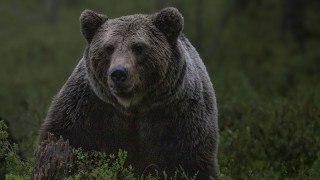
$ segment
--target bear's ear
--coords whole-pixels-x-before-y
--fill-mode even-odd
[[[183,16],[181,14],[177,9],[172,7],[168,7],[163,9],[159,12],[154,15],[153,18],[153,23],[160,31],[164,33],[170,43],[175,42],[180,34],[181,30],[182,31],[184,24]]]
[[[107,16],[100,14],[97,13],[91,10],[89,10],[87,9],[82,12],[80,16],[81,32],[87,41],[90,43],[96,31],[104,22],[108,20]]]

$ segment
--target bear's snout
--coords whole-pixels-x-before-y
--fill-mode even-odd
[[[109,87],[110,87],[112,92],[116,94],[118,96],[130,96],[131,90],[132,92],[132,87],[130,82],[129,79],[129,74],[127,68],[126,68],[122,66],[116,66],[110,70],[109,77],[110,81],[109,83]]]
[[[113,82],[116,86],[121,85],[126,80],[128,76],[128,72],[127,69],[121,66],[120,66],[113,68],[110,72],[110,76]]]

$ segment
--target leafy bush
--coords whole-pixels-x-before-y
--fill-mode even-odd
[[[196,178],[196,174],[191,177],[184,172],[182,168],[178,169],[173,177],[168,177],[165,172],[160,173],[156,171],[153,175],[149,173],[147,176],[143,175],[134,175],[134,169],[131,165],[127,166],[125,164],[127,156],[127,152],[120,149],[116,157],[114,154],[108,155],[102,152],[91,151],[93,152],[85,152],[80,148],[78,149],[73,149],[72,152],[73,161],[67,164],[68,169],[67,169],[69,176],[64,179],[69,180],[92,179],[92,180],[99,179],[103,180],[107,179],[114,180],[120,179],[129,180],[147,180],[170,179],[174,180],[178,179],[195,180]],[[33,164],[32,162],[22,160],[18,153],[18,145],[16,144],[11,145],[11,144],[8,140],[7,126],[2,119],[0,122],[0,160],[1,174],[5,174],[5,178],[9,180],[20,180],[30,179],[32,174]]]
[[[6,174],[6,179],[30,179],[30,177],[32,170],[32,163],[26,160],[23,160],[18,154],[18,145],[14,143],[15,144],[11,144],[8,140],[7,126],[3,120],[1,120],[0,123],[0,173],[2,174]]]

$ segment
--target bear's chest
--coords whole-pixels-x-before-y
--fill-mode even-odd
[[[105,144],[109,147],[114,147],[116,151],[120,148],[129,151],[133,151],[136,153],[143,152],[143,149],[147,149],[150,151],[154,151],[154,149],[158,148],[164,144],[170,142],[175,135],[175,130],[177,127],[171,124],[165,123],[167,121],[166,117],[142,117],[138,118],[134,117],[130,117],[117,114],[113,114],[109,115],[105,114],[104,116],[96,117],[94,121],[93,119],[90,120],[96,122],[92,129],[93,129],[100,134],[101,144]]]
[[[178,141],[179,135],[177,132],[178,128],[173,122],[174,118],[170,116],[166,116],[163,114],[141,117],[132,117],[126,116],[112,112],[106,113],[98,113],[96,112],[89,117],[91,125],[87,131],[91,133],[95,131],[94,136],[89,136],[91,142],[95,143],[95,150],[103,151],[109,154],[117,154],[119,149],[122,149],[128,152],[127,164],[135,164],[136,169],[144,168],[152,163],[160,165],[166,162],[172,155],[175,150],[179,143]]]

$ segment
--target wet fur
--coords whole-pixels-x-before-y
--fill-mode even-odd
[[[207,179],[209,175],[217,178],[218,173],[217,156],[219,134],[218,129],[216,100],[213,88],[205,67],[197,52],[180,30],[178,34],[172,31],[166,35],[162,29],[158,27],[157,15],[172,13],[173,19],[177,10],[172,8],[167,8],[165,12],[161,12],[154,15],[136,15],[121,17],[112,21],[104,19],[102,24],[97,28],[95,33],[89,32],[87,40],[88,44],[83,57],[63,87],[54,99],[40,131],[40,141],[45,140],[49,131],[57,136],[61,135],[75,147],[81,147],[86,150],[96,150],[108,153],[116,153],[120,147],[128,152],[128,164],[132,164],[137,173],[143,173],[154,172],[154,169],[165,170],[171,176],[180,164],[190,175],[199,171],[198,179]],[[140,99],[126,107],[122,105],[110,90],[105,82],[108,82],[107,73],[111,62],[99,61],[93,59],[103,56],[101,42],[105,39],[105,31],[114,34],[120,34],[126,38],[132,37],[128,33],[137,37],[141,36],[149,42],[150,54],[145,55],[150,61],[139,64],[138,59],[128,52],[127,57],[134,58],[133,63],[135,73],[140,75],[132,82],[136,86],[132,96],[139,95]],[[147,76],[141,75],[146,68],[152,69]],[[180,20],[174,19],[175,23],[181,23]],[[159,19],[166,21],[167,16]],[[124,27],[119,29],[119,24]]]

